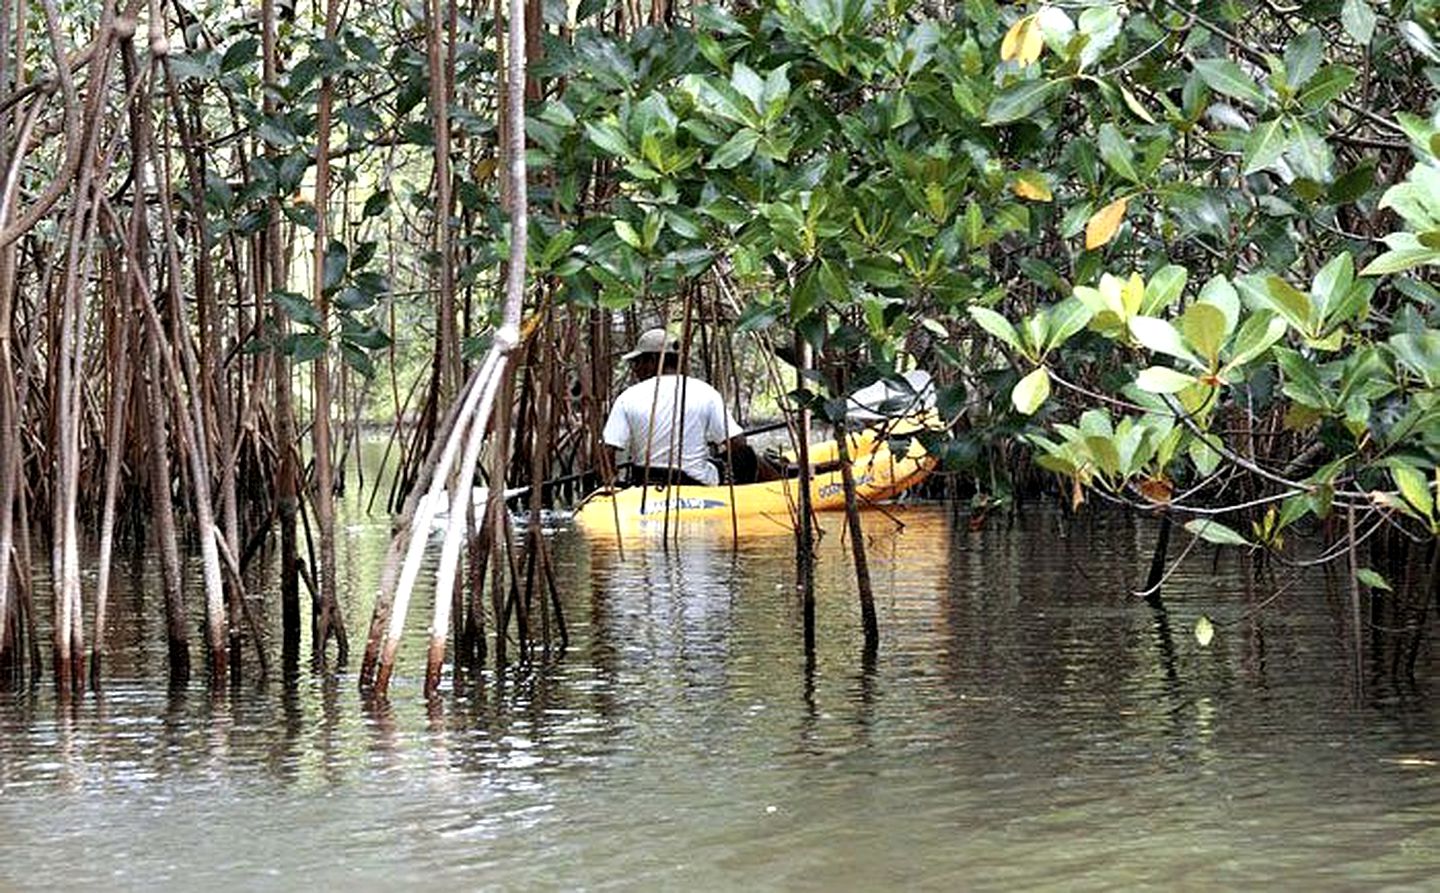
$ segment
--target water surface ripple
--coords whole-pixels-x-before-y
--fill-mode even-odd
[[[0,698],[0,889],[376,889],[440,883],[463,889],[1043,889],[1190,888],[1435,889],[1440,872],[1440,718],[1434,626],[1412,677],[1389,672],[1382,640],[1366,635],[1372,658],[1358,682],[1350,664],[1346,606],[1323,576],[1306,578],[1272,601],[1232,555],[1197,554],[1169,582],[1163,611],[1129,595],[1146,564],[1152,530],[1119,517],[1077,521],[1041,511],[974,531],[943,509],[916,508],[866,521],[883,640],[878,660],[865,665],[847,547],[837,527],[823,540],[818,573],[818,655],[803,659],[791,542],[785,535],[616,546],[563,529],[553,536],[572,647],[539,671],[477,680],[428,707],[420,697],[423,617],[416,616],[388,706],[363,703],[351,675],[248,682],[217,698],[199,685],[168,693],[156,620],[118,621],[105,692],[62,708],[47,691]],[[381,522],[350,527],[351,623],[367,615],[384,534]],[[141,573],[116,600],[156,611],[153,580]],[[1190,632],[1203,612],[1219,630],[1207,649]]]

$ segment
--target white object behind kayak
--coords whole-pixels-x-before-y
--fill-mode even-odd
[[[917,369],[901,374],[904,383],[882,379],[853,393],[847,403],[847,419],[858,422],[874,422],[905,417],[927,411],[935,407],[937,399],[935,384],[927,371]]]
[[[448,491],[442,491],[435,497],[434,510],[430,525],[432,532],[444,531],[448,527],[450,512],[450,496]],[[490,494],[489,487],[478,486],[471,488],[471,501],[473,522],[477,531],[484,515]],[[431,495],[427,492],[421,496],[416,508],[416,517],[420,516],[430,503]],[[505,499],[527,492],[527,487],[509,489],[505,491]]]

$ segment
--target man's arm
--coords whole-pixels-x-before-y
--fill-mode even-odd
[[[737,455],[749,449],[746,437],[742,433],[729,438],[721,443],[718,448],[722,455],[727,453],[731,455]]]
[[[743,432],[727,439],[719,447],[722,456],[729,463],[737,483],[767,482],[784,478],[784,472],[766,457],[761,455],[749,444]]]

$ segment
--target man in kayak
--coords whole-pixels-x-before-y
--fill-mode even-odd
[[[716,389],[701,379],[681,374],[678,340],[670,338],[663,328],[651,328],[640,335],[633,350],[624,355],[636,381],[616,398],[603,430],[604,475],[613,482],[618,452],[624,451],[631,468],[631,481],[712,486],[722,483],[721,468],[733,468],[735,484],[772,479],[778,475],[756,455]],[[719,448],[719,462],[711,459],[710,446]]]

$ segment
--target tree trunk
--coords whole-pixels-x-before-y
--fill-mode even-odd
[[[211,453],[201,394],[204,385],[200,380],[181,292],[183,276],[179,250],[179,235],[174,218],[168,159],[159,152],[152,132],[147,140],[151,162],[157,172],[167,289],[173,344],[165,353],[167,374],[176,408],[175,420],[191,477],[190,488],[193,499],[206,597],[206,641],[211,660],[211,682],[218,687],[228,679],[228,628],[220,554],[220,532],[215,522],[209,466]],[[158,342],[165,343],[164,328],[152,302],[145,300],[145,316]],[[165,62],[169,90],[176,90],[174,78],[170,75]],[[148,286],[137,281],[137,286],[148,292]],[[179,354],[178,369],[174,355]]]
[[[454,401],[460,381],[460,354],[456,323],[454,262],[451,228],[452,185],[449,117],[450,95],[450,59],[446,21],[442,16],[440,0],[427,0],[427,48],[432,128],[434,132],[435,221],[434,228],[434,249],[437,266],[437,323],[438,335],[435,359],[437,365],[439,389],[438,396],[442,405]]]
[[[190,677],[189,633],[183,585],[182,569],[171,492],[172,475],[166,426],[167,402],[159,380],[161,366],[158,359],[159,348],[152,338],[146,337],[146,374],[148,397],[145,412],[150,421],[150,450],[151,510],[156,539],[161,561],[161,576],[164,595],[170,676],[171,685],[183,685]]]
[[[812,472],[809,456],[810,414],[808,407],[801,406],[798,413],[796,444],[799,477],[798,481],[799,499],[796,537],[797,586],[801,594],[804,633],[804,648],[807,658],[814,658],[816,645],[815,619],[813,510],[810,491]],[[810,346],[797,331],[794,342],[797,361],[797,388],[804,387],[803,373],[809,368]]]
[[[273,365],[276,466],[275,495],[280,544],[280,594],[282,621],[282,664],[288,675],[298,668],[301,623],[297,526],[299,483],[290,357],[277,350],[271,354]],[[268,221],[264,230],[261,280],[265,294],[286,288],[288,247],[282,233],[282,214],[278,197],[272,195],[267,203]],[[262,106],[265,114],[273,114],[276,109],[274,94],[278,80],[277,22],[275,0],[262,0],[262,79],[266,87]],[[288,319],[277,306],[271,318],[280,339],[288,333]],[[273,160],[277,153],[267,145],[267,151]]]
[[[123,276],[115,276],[121,283],[117,292],[108,295],[108,371],[110,396],[107,418],[108,431],[105,453],[105,478],[98,560],[99,566],[95,597],[95,615],[91,664],[91,688],[99,689],[101,667],[105,644],[105,632],[116,513],[116,505],[127,425],[127,402],[130,373],[129,361],[131,342],[129,321],[130,313],[116,310],[125,306],[120,300],[121,294],[129,294],[123,283]]]
[[[240,552],[233,454],[233,415],[220,358],[219,330],[222,315],[215,293],[215,277],[205,230],[205,169],[204,148],[194,134],[179,100],[180,91],[172,76],[168,83],[167,95],[180,140],[188,178],[191,184],[191,239],[194,258],[194,284],[200,345],[198,365],[190,382],[195,389],[192,397],[200,417],[196,423],[206,430],[214,430],[217,444],[206,451],[220,508],[220,523],[217,531],[230,555],[239,557]],[[229,658],[233,662],[239,661],[244,595],[243,580],[236,574],[227,590],[226,602]]]
[[[336,639],[338,662],[343,664],[347,657],[348,645],[338,605],[335,539],[334,475],[332,462],[331,399],[329,347],[313,360],[314,415],[312,421],[312,443],[315,467],[315,480],[312,492],[320,545],[319,567],[312,602],[312,621],[313,651],[316,661],[322,661],[331,637]],[[328,252],[328,193],[330,186],[330,138],[334,87],[333,79],[327,75],[322,81],[317,108],[315,197],[316,217],[313,257],[313,297],[322,336],[328,339],[330,328],[330,300],[325,281],[325,259]],[[325,30],[326,40],[335,40],[339,14],[337,0],[327,0]]]
[[[873,657],[878,650],[879,638],[873,591],[855,487],[848,440],[850,435],[844,419],[836,422],[835,431],[846,509],[846,517],[851,543],[851,548],[860,602],[864,640],[864,652],[867,657]]]

